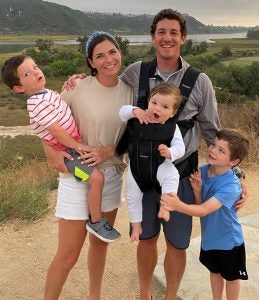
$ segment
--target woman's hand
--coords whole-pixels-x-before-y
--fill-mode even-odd
[[[66,158],[71,159],[71,157],[67,152],[63,151],[57,151],[53,149],[54,148],[44,143],[43,144],[44,151],[47,157],[48,164],[53,168],[60,172],[64,173],[68,173],[69,172],[65,165],[64,160]]]
[[[80,160],[81,158],[83,162],[81,163],[86,164],[92,167],[97,165],[101,163],[111,157],[115,155],[115,147],[113,144],[112,146],[102,147],[90,147],[89,151],[83,155],[80,156]]]
[[[242,187],[242,193],[240,199],[237,201],[235,207],[237,212],[238,211],[245,205],[245,204],[249,197],[249,196],[246,183],[245,184],[245,179],[240,179],[241,189]]]
[[[68,90],[67,91],[71,89],[73,90],[75,88],[76,84],[76,79],[83,79],[87,77],[88,76],[84,73],[80,73],[82,74],[75,74],[71,76],[69,76],[67,81],[64,82],[62,87],[62,91],[64,90]]]

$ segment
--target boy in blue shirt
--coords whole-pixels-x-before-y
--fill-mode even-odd
[[[240,280],[247,280],[245,245],[241,225],[239,221],[235,207],[235,202],[239,199],[242,192],[240,182],[232,168],[240,163],[248,153],[249,143],[248,139],[239,131],[234,129],[224,129],[217,132],[213,143],[209,146],[207,160],[208,164],[201,166],[198,171],[190,176],[190,183],[193,189],[196,204],[190,205],[183,203],[176,194],[171,193],[162,195],[161,200],[161,205],[166,209],[170,211],[176,211],[193,216],[201,217],[201,242],[200,261],[210,272],[210,276],[213,299],[222,299],[225,281],[226,281],[226,293],[227,299],[233,299],[237,300],[239,298]]]

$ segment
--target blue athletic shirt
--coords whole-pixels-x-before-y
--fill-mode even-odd
[[[204,250],[229,250],[236,246],[240,245],[244,242],[241,224],[239,222],[235,207],[236,202],[240,197],[242,191],[239,179],[237,177],[232,169],[220,175],[208,177],[208,171],[209,165],[205,165],[200,168],[203,183],[202,188],[202,198],[204,203],[213,196],[222,204],[222,207],[216,211],[204,217],[201,217],[201,248]]]

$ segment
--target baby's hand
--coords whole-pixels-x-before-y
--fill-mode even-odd
[[[169,210],[164,209],[161,205],[160,208],[158,215],[158,218],[161,218],[168,222],[170,219],[170,214]]]
[[[149,113],[148,113],[144,110],[140,108],[134,108],[133,111],[133,115],[139,120],[140,124],[148,124],[150,121],[150,117]]]
[[[160,144],[158,148],[158,150],[160,154],[162,157],[170,159],[171,157],[171,153],[169,149],[166,145],[162,144]]]

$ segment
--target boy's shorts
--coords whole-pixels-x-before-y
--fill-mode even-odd
[[[230,250],[211,250],[205,251],[201,249],[200,253],[200,257],[199,259],[202,264],[212,273],[218,273],[225,279],[229,281],[240,279],[243,280],[248,280],[248,275],[246,269],[246,257],[245,246],[246,245],[242,244]]]
[[[70,173],[75,177],[77,181],[87,181],[89,178],[93,170],[93,167],[89,167],[89,166],[85,164],[81,164],[82,161],[77,158],[81,155],[72,149],[67,149],[66,152],[72,156],[73,160],[68,160],[70,159],[65,158],[65,164]]]
[[[167,223],[162,219],[158,218],[158,213],[160,205],[160,196],[154,189],[144,193],[142,204],[143,202],[143,217],[142,226],[143,232],[141,236],[140,235],[140,240],[146,240],[151,238],[157,235],[160,231],[161,224],[162,224],[164,233],[166,238],[175,248],[180,249],[184,249],[188,248],[190,242],[190,238],[192,229],[192,217],[183,214],[178,212],[170,212],[170,219]],[[194,204],[194,198],[192,189],[189,182],[189,178],[184,178],[179,181],[178,195],[181,200],[186,203],[190,204]]]

